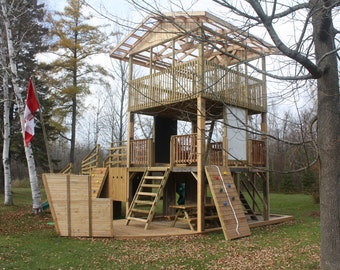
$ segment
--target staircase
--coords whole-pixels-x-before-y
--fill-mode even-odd
[[[252,220],[258,220],[258,218],[256,214],[252,208],[249,204],[244,195],[242,191],[239,192],[240,199],[245,209],[245,210]]]
[[[229,167],[211,165],[205,167],[206,174],[214,201],[224,235],[227,240],[234,239],[250,235],[250,229],[243,208],[242,203],[240,200],[239,195],[234,183],[233,178],[231,175]]]
[[[164,187],[168,178],[170,171],[169,167],[149,167],[145,172],[141,180],[134,197],[130,207],[126,218],[127,220],[126,225],[128,225],[131,220],[145,223],[145,228],[146,230],[154,217],[158,201],[159,201],[162,195]]]

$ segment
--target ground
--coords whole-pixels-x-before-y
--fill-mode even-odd
[[[252,229],[251,236],[232,241],[225,241],[222,231],[204,235],[168,237],[158,239],[118,240],[110,238],[77,238],[59,237],[51,224],[52,220],[50,213],[45,213],[39,216],[35,216],[30,213],[31,207],[27,202],[9,207],[0,205],[0,269],[163,269],[234,269],[319,269],[320,235],[318,205],[314,204],[309,196],[300,194],[288,195],[274,194],[271,198],[273,208],[281,214],[295,214],[295,220],[288,223]],[[20,190],[16,195],[23,195]]]

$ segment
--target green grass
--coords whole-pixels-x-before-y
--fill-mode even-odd
[[[48,223],[52,221],[50,214],[44,214],[38,218],[30,214],[31,206],[31,197],[30,190],[26,188],[13,188],[15,206],[0,206],[0,269],[232,269],[319,269],[320,234],[318,210],[319,206],[313,203],[311,196],[297,194],[293,195],[271,194],[271,213],[294,215],[294,222],[252,229],[252,236],[232,241],[225,241],[222,232],[194,236],[174,237],[152,240],[127,240],[75,238],[59,237]],[[0,201],[4,197],[0,195]]]

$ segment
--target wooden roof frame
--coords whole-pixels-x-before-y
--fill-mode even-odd
[[[276,52],[276,48],[272,45],[225,21],[205,11],[198,12],[174,12],[161,14],[157,16],[153,15],[148,16],[138,27],[129,34],[111,51],[110,56],[119,60],[128,61],[132,55],[133,64],[149,67],[151,61],[153,66],[158,69],[162,69],[170,67],[174,63],[182,63],[198,57],[198,48],[199,44],[204,43],[206,48],[204,54],[205,58],[223,65],[230,65],[245,61],[250,61]]]

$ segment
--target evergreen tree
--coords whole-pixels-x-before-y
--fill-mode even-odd
[[[70,138],[64,134],[62,136],[70,141],[70,163],[74,163],[75,155],[76,131],[77,115],[84,106],[84,98],[90,93],[89,88],[90,84],[103,84],[102,75],[108,75],[102,66],[90,63],[91,57],[99,54],[105,52],[105,44],[106,36],[100,29],[100,27],[91,25],[87,23],[93,17],[84,15],[85,14],[83,2],[79,0],[68,0],[68,5],[65,7],[63,12],[56,12],[48,17],[51,24],[51,34],[52,38],[51,49],[57,56],[56,60],[50,63],[51,81],[53,85],[53,95],[59,106],[54,109],[54,114],[57,120],[60,124],[65,123],[65,120],[70,119]]]

